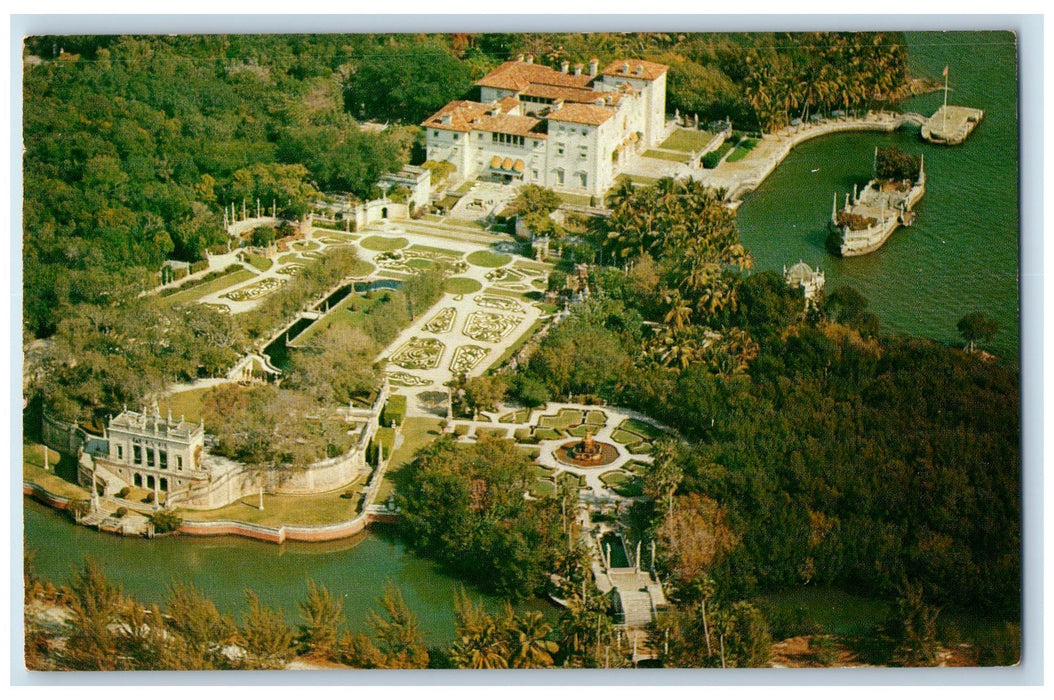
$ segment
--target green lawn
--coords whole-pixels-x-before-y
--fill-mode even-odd
[[[300,256],[294,252],[286,253],[278,256],[277,260],[280,265],[284,265],[296,261],[301,261]]]
[[[234,520],[272,527],[283,525],[296,525],[315,526],[349,521],[358,515],[360,498],[357,493],[353,498],[342,498],[347,489],[358,491],[363,484],[361,477],[353,483],[332,491],[319,494],[305,495],[263,494],[264,511],[258,509],[259,495],[250,495],[221,508],[207,511],[187,510],[176,510],[180,516],[189,521]]]
[[[612,433],[612,439],[617,443],[625,445],[640,442],[642,436],[619,428]]]
[[[414,251],[425,252],[456,258],[461,258],[464,254],[454,250],[417,244],[409,245],[408,251]]]
[[[565,471],[557,475],[557,482],[568,482],[578,488],[583,488],[586,484],[586,480],[584,476]]]
[[[615,186],[618,186],[622,181],[627,180],[635,185],[646,186],[651,186],[655,184],[659,181],[659,178],[655,178],[643,176],[624,174],[617,176]]]
[[[320,244],[314,241],[308,240],[297,240],[292,243],[291,247],[297,250],[304,251],[311,251],[320,249]]]
[[[549,428],[539,427],[534,429],[534,436],[542,440],[555,440],[563,437],[563,434],[559,431]]]
[[[653,444],[648,441],[641,441],[643,442],[631,443],[626,446],[631,455],[645,455],[650,454],[653,450]]]
[[[365,316],[376,306],[381,303],[382,296],[378,294],[368,296],[356,293],[352,293],[343,299],[327,313],[310,326],[289,345],[294,348],[308,346],[314,337],[332,327],[345,328],[361,328],[364,324]]]
[[[378,492],[377,502],[384,502],[398,485],[401,471],[405,465],[411,462],[418,450],[438,438],[440,419],[425,417],[407,417],[404,421],[401,431],[403,438],[403,443],[394,452]]]
[[[444,280],[444,292],[451,294],[469,294],[477,292],[482,289],[482,284],[475,280],[470,278],[458,277],[451,277]]]
[[[420,258],[411,258],[405,263],[412,268],[422,270],[427,270],[435,267],[435,263],[431,260]]]
[[[479,250],[468,254],[466,258],[469,263],[480,267],[495,268],[500,267],[508,263],[512,260],[512,256],[502,253],[498,253],[487,250]]]
[[[666,436],[665,431],[646,422],[632,418],[628,418],[619,427],[624,430],[636,433],[642,437],[654,440]]]
[[[513,268],[527,270],[541,274],[548,273],[552,268],[552,266],[541,262],[521,260],[518,260],[513,264]]]
[[[538,497],[546,497],[555,495],[556,491],[555,485],[551,480],[545,479],[536,479],[529,488],[531,495]]]
[[[529,411],[523,409],[513,412],[507,413],[499,417],[499,421],[506,423],[521,423],[526,421],[529,416]]]
[[[253,267],[263,272],[265,272],[271,268],[274,262],[270,258],[257,254],[248,254],[246,262]]]
[[[477,438],[483,437],[485,436],[497,438],[508,438],[509,429],[505,428],[488,428],[480,427],[482,428],[477,428],[476,433]]]
[[[172,417],[177,419],[182,415],[188,422],[198,422],[202,414],[202,399],[213,388],[207,387],[179,392],[158,400],[159,409],[162,415],[167,415],[170,409]]]
[[[64,457],[54,450],[48,450],[48,470],[44,470],[43,448],[41,444],[23,442],[23,479],[36,484],[56,495],[76,499],[88,498],[88,492],[76,484],[76,464],[72,457]]]
[[[710,141],[714,135],[708,132],[691,129],[678,129],[660,145],[660,148],[670,150],[681,151],[686,153],[697,152],[706,146]]]
[[[591,206],[593,202],[593,198],[589,195],[571,194],[572,193],[556,192],[561,201],[568,204],[580,206]]]
[[[597,410],[589,410],[586,416],[585,422],[590,425],[595,426],[602,426],[606,424],[607,420],[606,415],[604,412]]]
[[[368,275],[375,270],[375,266],[367,261],[358,258],[352,265],[348,272],[348,276],[361,277]]]
[[[648,150],[643,153],[643,157],[681,163],[686,163],[687,159],[684,154],[680,154],[654,150]]]
[[[539,418],[538,424],[543,427],[547,427],[561,429],[566,429],[570,427],[580,425],[583,421],[583,411],[576,409],[569,409],[565,408],[560,410],[555,416],[544,415]]]
[[[612,487],[625,484],[630,481],[633,477],[626,473],[619,470],[613,470],[602,474],[598,477],[605,486]]]
[[[186,289],[168,296],[159,298],[159,303],[164,307],[194,302],[208,295],[243,283],[255,278],[257,273],[244,269],[243,269],[218,277],[203,283],[195,284]]]
[[[406,247],[409,242],[406,238],[400,237],[391,237],[372,235],[360,241],[359,245],[369,250],[385,252],[400,249]]]
[[[725,161],[731,163],[740,161],[748,155],[752,149],[748,149],[738,146],[734,150]]]

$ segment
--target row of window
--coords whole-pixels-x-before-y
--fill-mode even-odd
[[[499,144],[507,144],[517,146],[523,146],[525,143],[525,137],[519,135],[515,135],[495,132],[496,133],[492,133],[492,142]],[[535,145],[537,145],[537,141],[535,141]]]
[[[133,444],[132,449],[132,464],[151,468],[168,469],[168,451],[160,448],[156,449],[146,449],[142,446],[137,444]],[[117,445],[117,458],[121,461],[125,460],[123,445]],[[177,469],[183,469],[183,460],[182,455],[176,455],[176,465]]]

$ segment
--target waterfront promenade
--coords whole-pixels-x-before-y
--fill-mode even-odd
[[[809,140],[833,133],[867,131],[886,133],[895,131],[907,122],[919,123],[907,115],[889,112],[869,112],[861,117],[839,117],[786,128],[771,134],[765,134],[748,154],[739,161],[731,162],[726,158],[716,168],[710,169],[651,158],[639,157],[626,168],[626,173],[631,176],[654,179],[665,177],[684,178],[690,177],[716,189],[726,189],[726,200],[736,203],[744,194],[757,188],[775,169],[797,145]]]
[[[814,138],[834,133],[858,131],[893,132],[902,126],[907,119],[904,115],[886,112],[872,112],[860,118],[842,118],[825,120],[815,124],[787,127],[774,134],[766,134],[749,154],[738,162],[725,161],[712,171],[704,171],[699,178],[712,187],[727,190],[726,198],[732,202],[738,201],[744,194],[757,188],[789,154],[797,145]]]

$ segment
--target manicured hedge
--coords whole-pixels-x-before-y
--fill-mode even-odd
[[[381,413],[381,424],[386,427],[390,427],[393,421],[397,425],[401,426],[407,410],[407,399],[406,395],[392,394]]]

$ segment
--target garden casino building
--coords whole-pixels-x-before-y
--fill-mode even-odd
[[[579,64],[571,72],[566,61],[558,71],[521,57],[503,64],[477,82],[481,101],[453,100],[421,124],[426,130],[427,159],[452,163],[460,180],[482,179],[500,182],[534,184],[566,192],[599,196],[611,187],[630,155],[659,144],[665,132],[666,65],[634,59],[615,61],[599,72],[597,59],[592,60],[586,73]]]
[[[108,496],[125,486],[140,487],[166,496],[169,503],[186,500],[202,506],[218,507],[230,501],[231,477],[241,470],[237,464],[226,460],[215,461],[204,450],[204,427],[202,423],[162,417],[156,409],[152,412],[125,411],[109,419],[104,437],[108,450],[92,459],[82,461],[78,472],[80,484],[87,486],[93,483],[100,495]]]

